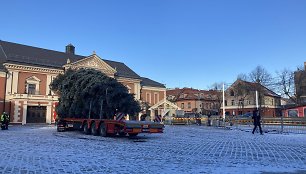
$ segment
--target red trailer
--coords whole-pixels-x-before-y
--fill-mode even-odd
[[[97,119],[70,118],[62,118],[64,119],[59,119],[57,123],[57,131],[76,130],[82,130],[85,134],[100,135],[104,137],[109,136],[116,136],[114,135],[125,136],[127,135],[132,136],[136,136],[140,133],[163,133],[164,125],[160,123],[153,122],[147,121],[139,121],[119,120]]]

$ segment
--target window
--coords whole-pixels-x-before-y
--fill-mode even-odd
[[[298,117],[298,110],[290,109],[292,110],[288,110],[288,117]]]
[[[41,83],[40,79],[36,78],[38,77],[32,76],[30,78],[29,76],[26,80],[26,84],[25,85],[26,87],[25,92],[27,92],[29,94],[39,94],[40,88],[39,90],[40,85],[40,81]]]
[[[178,98],[184,98],[184,94],[183,93],[179,95],[181,96]]]
[[[227,106],[227,100],[225,100],[225,106]]]
[[[243,106],[243,100],[239,100],[239,106]]]
[[[159,97],[157,93],[154,93],[154,104],[158,103],[159,99]]]
[[[184,109],[184,103],[181,103],[181,109]]]
[[[232,100],[231,103],[232,106],[236,105],[235,104],[234,100]]]
[[[28,89],[27,93],[30,94],[36,94],[36,84],[28,84]]]
[[[191,103],[189,101],[188,103],[188,109],[192,108],[191,107]]]
[[[234,96],[234,91],[232,89],[230,92],[230,96]]]
[[[148,93],[146,95],[146,101],[151,104],[151,95],[152,94]]]
[[[273,98],[271,102],[272,104],[273,105],[274,105],[274,101]]]

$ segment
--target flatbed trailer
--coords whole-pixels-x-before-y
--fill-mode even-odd
[[[62,118],[57,121],[57,131],[62,132],[62,131],[71,130],[80,130],[84,132],[85,134],[100,135],[104,137],[111,136],[119,135],[120,136],[124,136],[128,135],[131,137],[136,136],[140,133],[163,133],[164,125],[160,123],[148,121],[138,121],[120,120],[98,119],[93,119],[71,118]]]

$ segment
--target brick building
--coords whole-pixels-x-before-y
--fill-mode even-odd
[[[306,105],[306,67],[306,62],[304,62],[304,67],[305,69],[303,70],[296,71],[294,77],[296,90],[297,104],[298,105]]]
[[[58,97],[50,89],[49,85],[57,75],[64,72],[66,68],[91,68],[99,70],[109,76],[114,78],[127,87],[130,93],[134,94],[136,99],[141,102],[147,102],[152,106],[165,98],[166,94],[166,89],[164,85],[147,78],[143,78],[123,63],[109,60],[102,59],[94,53],[89,56],[76,55],[74,46],[70,44],[66,46],[66,52],[56,51],[35,47],[8,42],[0,40],[0,113],[5,111],[10,114],[11,122],[24,124],[29,123],[54,123],[54,115],[55,105],[58,101]]]

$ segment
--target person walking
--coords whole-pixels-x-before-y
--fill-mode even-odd
[[[252,133],[253,135],[257,127],[259,127],[260,133],[262,136],[263,134],[263,132],[261,126],[261,122],[260,124],[261,118],[260,113],[258,109],[256,109],[253,111],[253,115],[252,117],[254,121],[254,127]]]
[[[9,119],[10,119],[8,114],[6,112],[2,112],[4,113],[2,114],[0,119],[1,123],[1,126],[2,130],[7,130],[8,129]]]

